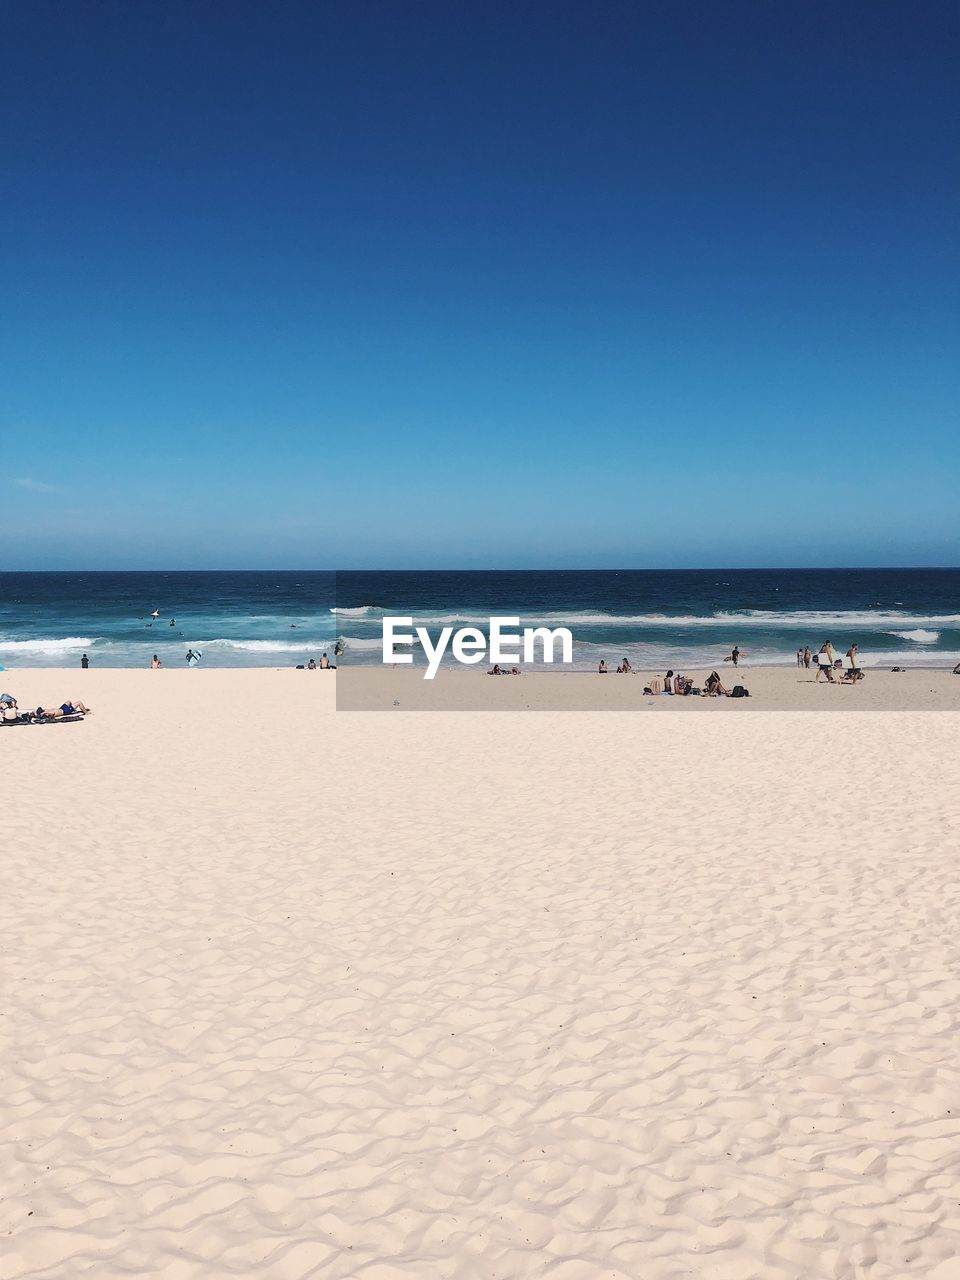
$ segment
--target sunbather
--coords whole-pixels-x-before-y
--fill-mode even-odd
[[[59,719],[66,716],[91,714],[91,709],[78,699],[71,702],[66,702],[55,708],[46,708],[38,707],[36,715],[48,719]]]

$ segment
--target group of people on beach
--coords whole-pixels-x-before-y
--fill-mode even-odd
[[[812,665],[816,666],[815,682],[819,683],[822,676],[830,683],[855,684],[864,679],[864,673],[859,664],[857,643],[852,643],[845,655],[849,665],[845,667],[843,660],[836,655],[831,641],[827,638],[814,655],[809,645],[802,649],[798,648],[796,658],[798,669],[809,669]],[[841,673],[839,682],[834,675],[835,671]]]
[[[79,699],[64,702],[58,706],[44,708],[40,706],[30,711],[21,711],[16,698],[12,694],[4,693],[0,695],[0,724],[46,723],[66,719],[77,719],[92,713],[92,709]]]
[[[323,652],[321,657],[319,663],[312,656],[306,664],[298,664],[296,669],[317,670],[335,670],[336,666],[331,663],[326,652]]]
[[[681,672],[674,672],[671,668],[666,674],[661,683],[660,677],[653,677],[643,691],[645,695],[728,697],[750,697],[749,691],[742,685],[735,685],[731,690],[725,687],[718,672],[714,670],[708,675],[701,688],[696,685],[693,678]]]

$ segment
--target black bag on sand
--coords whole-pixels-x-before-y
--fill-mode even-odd
[[[743,685],[736,685],[732,690],[730,696],[736,698],[749,697],[750,695],[748,690]]]

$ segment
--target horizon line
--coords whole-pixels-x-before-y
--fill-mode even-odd
[[[881,572],[960,571],[960,564],[872,565],[841,565],[813,566],[785,565],[754,565],[650,566],[604,565],[586,566],[462,567],[346,568],[320,568],[267,566],[260,568],[228,568],[220,567],[198,568],[92,568],[0,569],[0,574],[49,574],[72,573],[80,574],[119,573],[332,573],[491,573],[648,572],[652,573],[747,572]]]

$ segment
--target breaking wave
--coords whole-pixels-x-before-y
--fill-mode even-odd
[[[600,612],[524,609],[517,606],[512,612],[505,608],[490,611],[496,616],[520,616],[520,625],[539,623],[570,626],[615,627],[728,628],[734,626],[760,628],[810,629],[819,630],[823,628],[881,630],[902,636],[902,632],[894,628],[960,628],[960,615],[913,615],[903,612],[875,612],[868,610],[761,610],[719,611],[707,615],[654,613],[622,615]],[[486,623],[491,615],[471,612],[466,610],[437,613],[419,613],[413,605],[393,610],[396,616],[412,616],[416,625],[448,625]],[[379,622],[382,611],[371,605],[355,609],[339,609],[330,611],[374,623]]]
[[[305,653],[333,646],[334,641],[332,637],[324,640],[308,639],[295,642],[275,640],[241,640],[221,638],[197,642],[195,646],[202,650],[208,648],[220,648],[251,652],[288,652]]]
[[[4,653],[13,652],[25,653],[52,654],[86,650],[92,647],[95,643],[94,639],[85,637],[67,637],[63,638],[43,638],[24,640],[0,640],[0,652]]]

